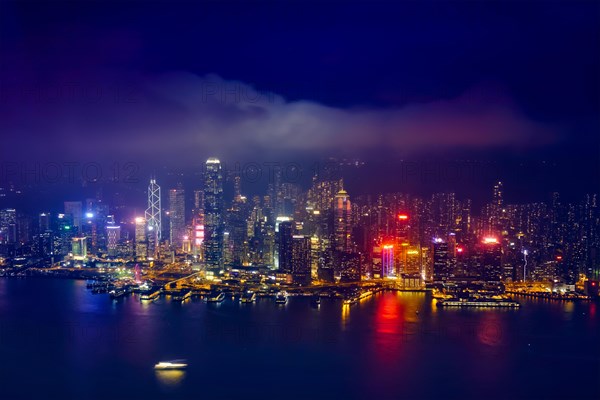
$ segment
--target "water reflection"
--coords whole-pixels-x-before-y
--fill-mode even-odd
[[[377,308],[374,322],[375,334],[375,350],[379,361],[387,364],[395,361],[401,348],[404,318],[404,307],[396,293],[385,293],[380,299]]]
[[[493,314],[488,312],[489,313],[484,314],[479,323],[477,327],[477,337],[480,343],[493,347],[498,346],[503,342],[504,336],[503,338],[504,333],[502,327],[501,322],[498,318],[497,314]]]
[[[348,304],[343,304],[342,307],[342,316],[341,320],[342,324],[342,330],[344,330],[345,329],[349,319],[350,313],[350,305]]]
[[[160,384],[166,388],[171,388],[169,389],[175,388],[181,385],[185,377],[186,372],[182,370],[156,370],[155,373],[157,379]]]

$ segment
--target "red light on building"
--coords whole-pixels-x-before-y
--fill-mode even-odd
[[[404,214],[400,214],[399,216],[398,214],[398,218],[401,220],[408,220],[408,215]]]
[[[456,250],[458,253],[461,253],[465,250],[461,247],[457,247]]]
[[[563,257],[561,255],[557,255],[556,258],[557,262],[558,261],[562,260]]]

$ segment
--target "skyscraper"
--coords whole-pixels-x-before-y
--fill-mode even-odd
[[[68,216],[72,222],[72,226],[76,228],[76,230],[81,231],[82,220],[83,214],[83,205],[81,201],[68,201],[64,203],[64,214]]]
[[[153,256],[156,252],[162,236],[161,199],[161,190],[155,179],[153,177],[150,181],[148,188],[148,207],[145,212],[145,217],[147,225],[147,234],[148,242],[152,249],[151,250]]]
[[[39,214],[38,223],[38,232],[41,233],[51,230],[51,215],[48,213],[41,213]]]
[[[205,233],[204,246],[205,261],[207,269],[218,270],[223,266],[223,235],[224,231],[223,222],[224,207],[223,194],[223,179],[220,160],[213,158],[209,158],[206,162],[206,166],[204,184],[204,216],[205,220],[204,229]]]
[[[0,244],[11,244],[16,243],[17,239],[17,224],[16,209],[5,209],[0,212]]]
[[[490,282],[500,282],[503,276],[502,265],[501,263],[502,249],[501,245],[497,239],[492,237],[484,238],[482,246],[482,276],[485,281]]]
[[[288,273],[292,272],[293,255],[292,257],[293,250],[292,246],[294,234],[294,222],[290,221],[279,222],[278,229],[278,249],[279,271],[283,273]]]
[[[394,269],[394,246],[390,244],[388,245],[383,245],[381,253],[382,277],[389,277],[393,276],[395,272]]]
[[[336,194],[334,202],[334,223],[335,245],[335,250],[346,252],[351,251],[351,203],[347,192],[342,189]]]
[[[121,229],[120,226],[113,223],[109,223],[106,228],[107,232],[106,231],[107,237],[107,249],[108,255],[112,257],[116,256],[117,250],[118,245],[120,240],[120,233]]]
[[[161,189],[154,178],[150,180],[148,188],[148,206],[146,210],[145,214],[148,230],[154,231],[154,235],[160,240],[162,236],[161,199]]]
[[[292,256],[291,260],[292,270],[292,277],[295,284],[308,285],[311,283],[311,245],[309,237],[301,235],[294,235],[292,238]]]
[[[448,244],[441,239],[437,237],[434,241],[433,252],[433,273],[434,281],[439,282],[444,282],[448,280],[451,276],[452,272],[451,267],[451,263]]]
[[[170,232],[170,243],[177,248],[181,248],[183,243],[183,239],[186,234],[185,215],[185,193],[182,186],[178,184],[178,187],[170,190],[169,193],[169,210]]]
[[[76,237],[72,239],[71,246],[72,259],[76,260],[85,260],[87,256],[87,237]]]
[[[135,220],[135,252],[136,260],[141,261],[146,259],[147,255],[146,227],[146,219],[142,217],[137,217]]]

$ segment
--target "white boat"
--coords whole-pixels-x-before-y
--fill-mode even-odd
[[[186,360],[174,360],[170,361],[162,361],[156,364],[154,367],[155,370],[179,370],[187,368],[188,364],[187,364]]]
[[[284,304],[287,302],[288,296],[286,292],[284,291],[282,292],[278,292],[275,297],[275,299],[276,303],[283,304]]]

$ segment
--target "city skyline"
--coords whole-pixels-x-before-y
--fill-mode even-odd
[[[389,399],[507,400],[512,399],[599,399],[600,361],[600,73],[600,1],[578,0],[506,1],[434,0],[412,1],[201,0],[73,1],[1,0],[0,5],[0,363],[1,399]]]
[[[488,203],[474,210],[472,201],[452,192],[436,193],[424,198],[403,192],[364,194],[351,198],[344,185],[344,177],[340,170],[315,173],[311,187],[307,190],[282,178],[281,168],[274,168],[273,178],[263,195],[245,196],[240,173],[227,180],[234,188],[230,196],[224,196],[224,178],[220,159],[207,158],[202,185],[195,186],[193,202],[180,181],[161,195],[160,179],[150,177],[147,193],[148,208],[143,214],[133,208],[105,201],[100,196],[79,201],[64,201],[64,210],[56,211],[43,206],[38,213],[29,215],[13,208],[3,208],[0,229],[0,242],[5,257],[19,259],[29,254],[32,262],[48,266],[64,257],[66,261],[122,260],[131,257],[142,263],[181,257],[188,258],[217,276],[230,269],[252,267],[265,268],[289,275],[294,282],[329,281],[356,281],[377,277],[412,279],[424,282],[439,282],[479,278],[489,282],[535,281],[542,279],[573,285],[583,276],[593,280],[599,278],[597,251],[600,244],[598,194],[587,194],[575,203],[562,200],[558,192],[551,193],[550,202],[508,203],[503,182],[498,181],[488,191]],[[574,223],[581,230],[568,233],[568,225]]]

